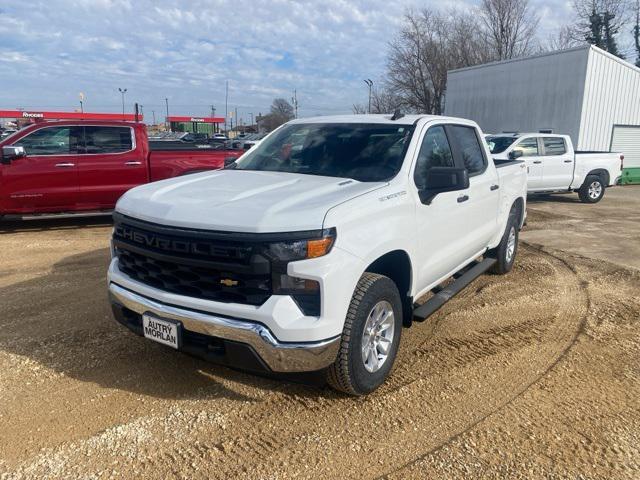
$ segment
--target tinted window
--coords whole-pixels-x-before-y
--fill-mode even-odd
[[[435,167],[455,167],[450,147],[443,126],[436,126],[430,128],[425,135],[421,145],[419,155],[417,161],[414,175],[415,183],[420,187],[426,184],[426,178],[428,174],[428,169]]]
[[[242,170],[273,171],[335,177],[351,178],[364,182],[382,181],[392,178],[398,173],[413,132],[413,126],[403,125],[371,124],[350,124],[293,124],[285,126],[251,149],[240,161],[233,163],[231,168]]]
[[[27,155],[51,155],[76,153],[78,140],[77,135],[77,129],[70,127],[50,127],[37,130],[16,142],[14,145],[24,147]]]
[[[566,153],[566,148],[565,143],[563,138],[557,137],[544,137],[543,140],[545,152],[545,155],[561,155]]]
[[[114,127],[88,126],[84,128],[85,132],[85,151],[90,154],[126,152],[132,149],[132,144],[131,129],[128,127]]]
[[[481,145],[479,143],[475,128],[456,125],[448,126],[448,130],[452,142],[455,142],[456,150],[456,154],[459,155],[470,175],[476,174],[484,171],[486,165]]]
[[[517,138],[518,137],[490,136],[486,138],[491,153],[501,153],[514,143]]]
[[[533,156],[539,156],[538,147],[538,143],[537,138],[529,138],[522,140],[519,144],[514,147],[514,151],[522,151],[522,157]]]

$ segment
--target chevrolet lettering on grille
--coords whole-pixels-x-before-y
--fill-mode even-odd
[[[242,258],[243,254],[251,253],[249,248],[227,248],[206,242],[191,241],[174,239],[160,236],[154,233],[137,230],[124,225],[117,225],[115,228],[115,236],[121,239],[158,250],[182,254],[192,254],[219,257],[236,258]]]

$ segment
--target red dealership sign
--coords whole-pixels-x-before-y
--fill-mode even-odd
[[[120,120],[131,121],[135,121],[135,114],[107,113],[73,112],[34,111],[10,110],[0,110],[0,118],[28,119],[43,120],[100,120],[115,121]],[[142,122],[143,116],[138,114],[138,120]]]

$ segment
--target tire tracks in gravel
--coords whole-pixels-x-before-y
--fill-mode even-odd
[[[339,478],[386,478],[407,468],[456,439],[519,398],[565,357],[580,335],[586,320],[590,301],[583,283],[572,266],[561,258],[541,249],[522,244],[523,253],[514,272],[505,277],[483,276],[427,321],[403,332],[401,351],[395,371],[386,384],[366,398],[344,397],[327,389],[321,390],[283,382],[260,379],[243,388],[249,393],[257,388],[256,401],[224,414],[233,428],[223,431],[205,422],[195,426],[175,424],[171,442],[152,439],[157,449],[146,465],[154,471],[173,472],[176,458],[188,458],[193,470],[186,467],[190,478],[283,477]],[[220,405],[204,400],[182,402],[182,409],[215,411]],[[371,433],[386,428],[385,438],[378,439]],[[59,453],[70,460],[75,454],[63,448]],[[120,467],[135,470],[134,458]],[[152,431],[163,420],[162,416],[150,422]],[[371,459],[388,459],[381,464]]]
[[[513,289],[506,294],[518,304],[534,299],[551,305],[546,314],[532,314],[507,325],[489,327],[483,330],[475,330],[461,339],[443,332],[451,321],[487,316],[492,308],[507,308],[505,300],[482,298],[495,289],[496,277],[484,277],[480,287],[468,289],[461,297],[466,301],[461,309],[458,301],[424,327],[418,324],[405,332],[399,364],[391,378],[379,391],[364,399],[313,397],[305,387],[282,385],[278,392],[253,407],[237,426],[238,434],[224,441],[223,454],[214,472],[207,472],[214,478],[228,478],[264,469],[265,474],[283,465],[305,465],[312,458],[325,458],[347,452],[354,442],[369,455],[395,456],[394,461],[400,463],[392,468],[367,461],[365,466],[350,462],[341,469],[343,478],[366,476],[384,478],[409,466],[441,448],[519,398],[563,359],[577,340],[584,328],[590,301],[585,287],[573,267],[563,259],[549,252],[528,245],[523,248],[530,254],[525,261],[525,274],[529,262],[542,263],[546,290],[532,296],[529,283],[506,280]],[[479,396],[484,403],[474,406],[474,412],[460,411],[456,408],[469,402],[464,390],[447,388],[450,374],[455,374],[456,381],[465,379],[456,374],[498,356],[507,357],[507,374],[502,370],[489,388],[476,388],[471,397]],[[380,406],[398,411],[394,426],[381,447],[358,440],[367,437],[367,418],[380,412]],[[533,344],[536,358],[527,365],[518,363],[509,365],[520,351],[530,349]],[[298,473],[331,476],[321,461]],[[404,448],[407,444],[421,445],[428,430],[427,450]],[[317,445],[309,444],[309,437],[315,437]],[[439,393],[447,391],[447,397],[438,399]],[[448,418],[449,422],[437,422],[438,418]],[[336,420],[329,424],[323,418]],[[400,452],[411,452],[400,457]]]

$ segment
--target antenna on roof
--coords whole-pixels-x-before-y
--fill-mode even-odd
[[[399,108],[398,110],[397,108],[390,119],[391,120],[393,121],[398,120],[403,117],[404,117],[404,114],[400,112]]]

